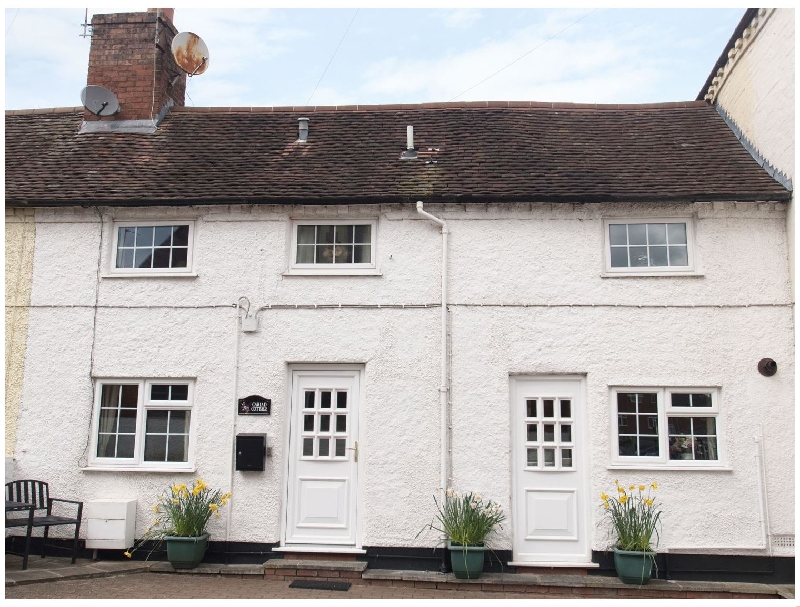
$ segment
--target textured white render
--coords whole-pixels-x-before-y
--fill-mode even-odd
[[[411,204],[376,207],[228,207],[101,209],[103,222],[93,210],[39,209],[26,370],[15,455],[19,475],[47,479],[59,496],[83,499],[137,498],[137,536],[148,526],[155,497],[172,482],[201,477],[211,486],[227,489],[234,432],[266,432],[273,452],[263,473],[233,473],[231,541],[279,542],[287,423],[287,381],[290,363],[361,363],[366,369],[359,441],[361,541],[364,546],[433,546],[436,534],[415,535],[434,517],[433,496],[440,482],[439,346],[441,234],[434,224],[418,217]],[[657,481],[665,513],[661,547],[696,546],[710,551],[740,553],[761,546],[754,435],[763,426],[771,533],[792,534],[794,527],[794,396],[793,330],[783,203],[671,205],[431,205],[425,209],[447,220],[450,230],[450,319],[452,338],[452,441],[454,486],[497,500],[508,510],[511,499],[509,374],[564,373],[586,375],[592,548],[607,548],[606,531],[594,527],[601,514],[599,494],[612,488],[615,477],[625,484]],[[196,377],[196,474],[86,471],[93,402],[91,374],[94,378]],[[611,470],[609,387],[623,385],[720,387],[720,442],[726,469],[710,471]],[[670,217],[695,215],[700,276],[602,278],[603,216]],[[290,218],[377,217],[379,276],[286,276]],[[111,217],[120,220],[196,218],[195,277],[107,278]],[[240,333],[237,398],[257,393],[273,400],[272,416],[235,416],[234,392],[235,302],[246,295],[259,320],[257,333]],[[766,379],[756,372],[757,360],[768,356],[778,361],[778,374]],[[225,540],[225,516],[213,520],[212,538]],[[511,519],[496,546],[511,548]],[[342,309],[263,307],[342,304]]]
[[[791,8],[762,8],[730,52],[727,64],[718,71],[717,80],[709,92],[713,101],[731,118],[747,140],[767,162],[794,182],[795,164],[794,144],[795,134],[795,10]],[[794,204],[791,204],[787,223],[790,245],[790,259],[794,261]]]

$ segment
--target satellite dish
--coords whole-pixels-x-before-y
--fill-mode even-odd
[[[209,52],[207,46],[200,37],[193,33],[189,32],[181,32],[174,37],[171,46],[171,52],[178,66],[186,72],[190,77],[195,75],[204,73],[208,67],[209,61]]]
[[[98,116],[110,116],[116,114],[120,109],[119,103],[114,93],[104,87],[95,85],[87,85],[81,92],[81,101],[85,108],[92,113]]]

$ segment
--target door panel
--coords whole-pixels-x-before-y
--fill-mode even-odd
[[[319,370],[315,371],[294,371],[292,375],[292,395],[289,437],[289,469],[287,515],[284,544],[344,545],[355,546],[357,531],[357,454],[360,371]]]
[[[584,453],[586,438],[582,379],[578,378],[512,378],[511,385],[512,396],[513,480],[514,561],[536,563],[589,563],[591,557],[588,528],[587,483]]]

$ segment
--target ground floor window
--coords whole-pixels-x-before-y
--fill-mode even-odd
[[[151,379],[125,380],[108,379],[97,382],[92,434],[92,453],[91,464],[98,466],[130,466],[146,468],[187,468],[191,465],[194,382],[190,380]]]
[[[611,389],[614,436],[613,458],[616,463],[695,466],[719,465],[721,461],[718,420],[719,410],[719,394],[716,388],[620,388]]]

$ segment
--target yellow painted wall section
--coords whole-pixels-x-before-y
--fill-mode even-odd
[[[17,434],[17,423],[21,398],[29,319],[35,236],[34,209],[6,209],[5,222],[5,363],[5,457],[13,456]]]

